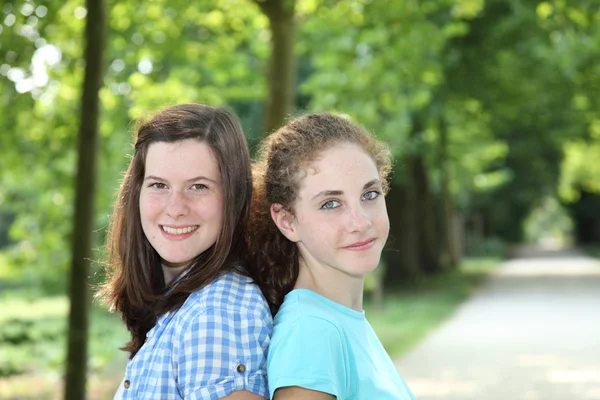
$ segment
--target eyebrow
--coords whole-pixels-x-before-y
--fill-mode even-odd
[[[313,199],[323,196],[338,196],[343,195],[343,191],[339,190],[324,190],[313,196]],[[376,185],[376,184],[380,183],[380,179],[373,179],[365,184],[363,187],[363,191],[364,190],[371,187]]]
[[[370,187],[374,186],[379,183],[380,183],[380,180],[378,179],[374,179],[368,182],[363,186],[363,190],[364,190]]]
[[[201,180],[206,180],[214,183],[217,184],[218,182],[214,180],[204,176],[198,176],[193,178],[186,180],[186,182],[193,182]],[[167,181],[168,180],[155,176],[151,175],[144,177],[144,181],[149,180]]]

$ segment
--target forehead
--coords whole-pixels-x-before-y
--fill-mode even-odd
[[[377,166],[373,158],[366,153],[360,146],[353,144],[345,143],[336,145],[321,152],[315,161],[308,164],[303,170],[300,180],[300,189],[325,190],[342,190],[354,187],[362,188],[365,183],[371,180],[379,178]]]
[[[219,176],[219,168],[218,163],[212,149],[207,143],[193,139],[187,139],[182,141],[172,142],[156,142],[149,145],[146,156],[145,165],[145,174],[162,176],[167,174],[198,175],[204,175],[210,178],[214,178]]]

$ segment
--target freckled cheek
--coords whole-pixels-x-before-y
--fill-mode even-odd
[[[389,233],[390,227],[389,219],[386,212],[379,216],[378,217],[375,221],[375,225],[380,235],[387,237]]]
[[[297,223],[304,241],[306,241],[317,244],[323,244],[331,240],[332,235],[336,235],[335,230],[332,230],[333,224],[327,219],[327,215],[320,215],[307,217],[302,215],[297,215]]]
[[[315,244],[320,247],[330,245],[336,246],[344,240],[345,232],[346,232],[344,228],[341,224],[336,224],[332,222],[324,224],[322,221],[318,226],[309,233],[313,235]]]
[[[207,220],[217,220],[222,219],[223,213],[223,206],[222,201],[206,201],[197,203],[196,207],[194,207],[196,214],[200,216]]]
[[[164,210],[165,206],[162,200],[157,198],[147,197],[142,196],[140,199],[140,210],[141,218],[144,220],[152,219],[156,217]]]

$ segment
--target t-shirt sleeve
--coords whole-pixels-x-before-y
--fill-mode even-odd
[[[347,357],[342,338],[338,329],[334,324],[322,318],[311,316],[300,316],[299,318],[277,325],[274,331],[268,357],[268,371],[270,395],[272,399],[276,389],[284,387],[295,386],[328,393],[340,398],[344,398],[347,386]]]
[[[219,399],[239,390],[245,390],[268,398],[268,390],[266,372],[266,358],[272,327],[272,322],[267,311],[259,309],[252,311],[246,311],[215,308],[209,308],[194,316],[184,329],[179,346],[175,347],[176,371],[179,389],[184,399]]]

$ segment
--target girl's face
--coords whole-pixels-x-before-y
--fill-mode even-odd
[[[381,183],[375,161],[357,145],[345,143],[336,145],[322,152],[320,157],[306,168],[300,182],[299,196],[294,205],[294,215],[287,225],[289,229],[281,230],[289,239],[297,243],[302,258],[308,266],[329,267],[343,274],[355,277],[360,277],[376,268],[389,233],[389,222]]]
[[[219,167],[211,149],[207,144],[193,139],[189,139],[173,143],[159,142],[151,144],[148,148],[145,163],[145,175],[140,195],[139,209],[143,231],[150,243],[162,258],[163,266],[182,270],[191,260],[211,247],[216,241],[221,230],[223,215],[223,194]]]

